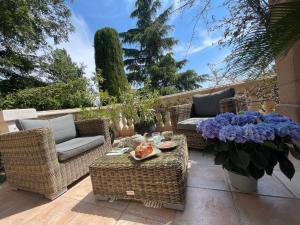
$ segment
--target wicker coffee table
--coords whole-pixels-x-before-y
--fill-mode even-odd
[[[141,201],[147,206],[154,207],[165,207],[180,210],[184,210],[185,200],[185,194],[187,175],[188,151],[185,136],[173,136],[173,141],[178,142],[178,147],[171,151],[165,151],[154,157],[141,161],[136,161],[127,153],[120,156],[104,156],[97,159],[90,167],[90,174],[92,182],[93,190],[96,199],[101,200],[127,199]]]

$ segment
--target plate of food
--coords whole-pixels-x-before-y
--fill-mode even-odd
[[[177,143],[173,141],[164,141],[166,142],[161,142],[157,147],[161,150],[169,150],[173,149],[177,147]]]
[[[161,153],[161,151],[153,146],[151,143],[143,143],[139,145],[138,145],[135,150],[130,152],[130,154],[134,159],[138,161],[146,159],[156,155],[160,153]]]

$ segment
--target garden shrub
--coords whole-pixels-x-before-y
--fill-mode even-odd
[[[45,87],[29,88],[21,90],[15,93],[10,94],[0,99],[0,108],[3,109],[26,108],[34,108],[39,111],[46,110],[64,109],[68,108],[85,107],[92,106],[92,97],[87,88],[87,81],[83,77],[78,79],[72,80],[67,83],[57,83],[46,86]]]

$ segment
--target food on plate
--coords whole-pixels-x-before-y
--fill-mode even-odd
[[[144,158],[152,153],[154,149],[153,148],[153,147],[151,143],[143,143],[139,145],[138,145],[135,150],[135,156],[138,158]]]
[[[178,145],[173,141],[165,141],[167,142],[163,142],[160,144],[158,146],[159,149],[169,149],[174,148]]]

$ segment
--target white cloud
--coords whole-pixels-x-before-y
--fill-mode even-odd
[[[199,39],[198,44],[194,43],[189,43],[179,44],[173,48],[174,52],[182,56],[189,56],[196,53],[200,52],[212,46],[217,43],[220,39],[220,37],[213,37],[208,34],[209,33],[204,32],[199,35]]]
[[[93,43],[91,39],[92,36],[88,26],[84,19],[80,16],[73,13],[72,18],[72,23],[75,28],[75,31],[69,35],[69,42],[62,43],[58,45],[55,46],[55,48],[65,48],[70,55],[73,61],[79,64],[79,63],[83,63],[86,67],[85,71],[88,78],[92,77],[95,70],[94,53]]]

